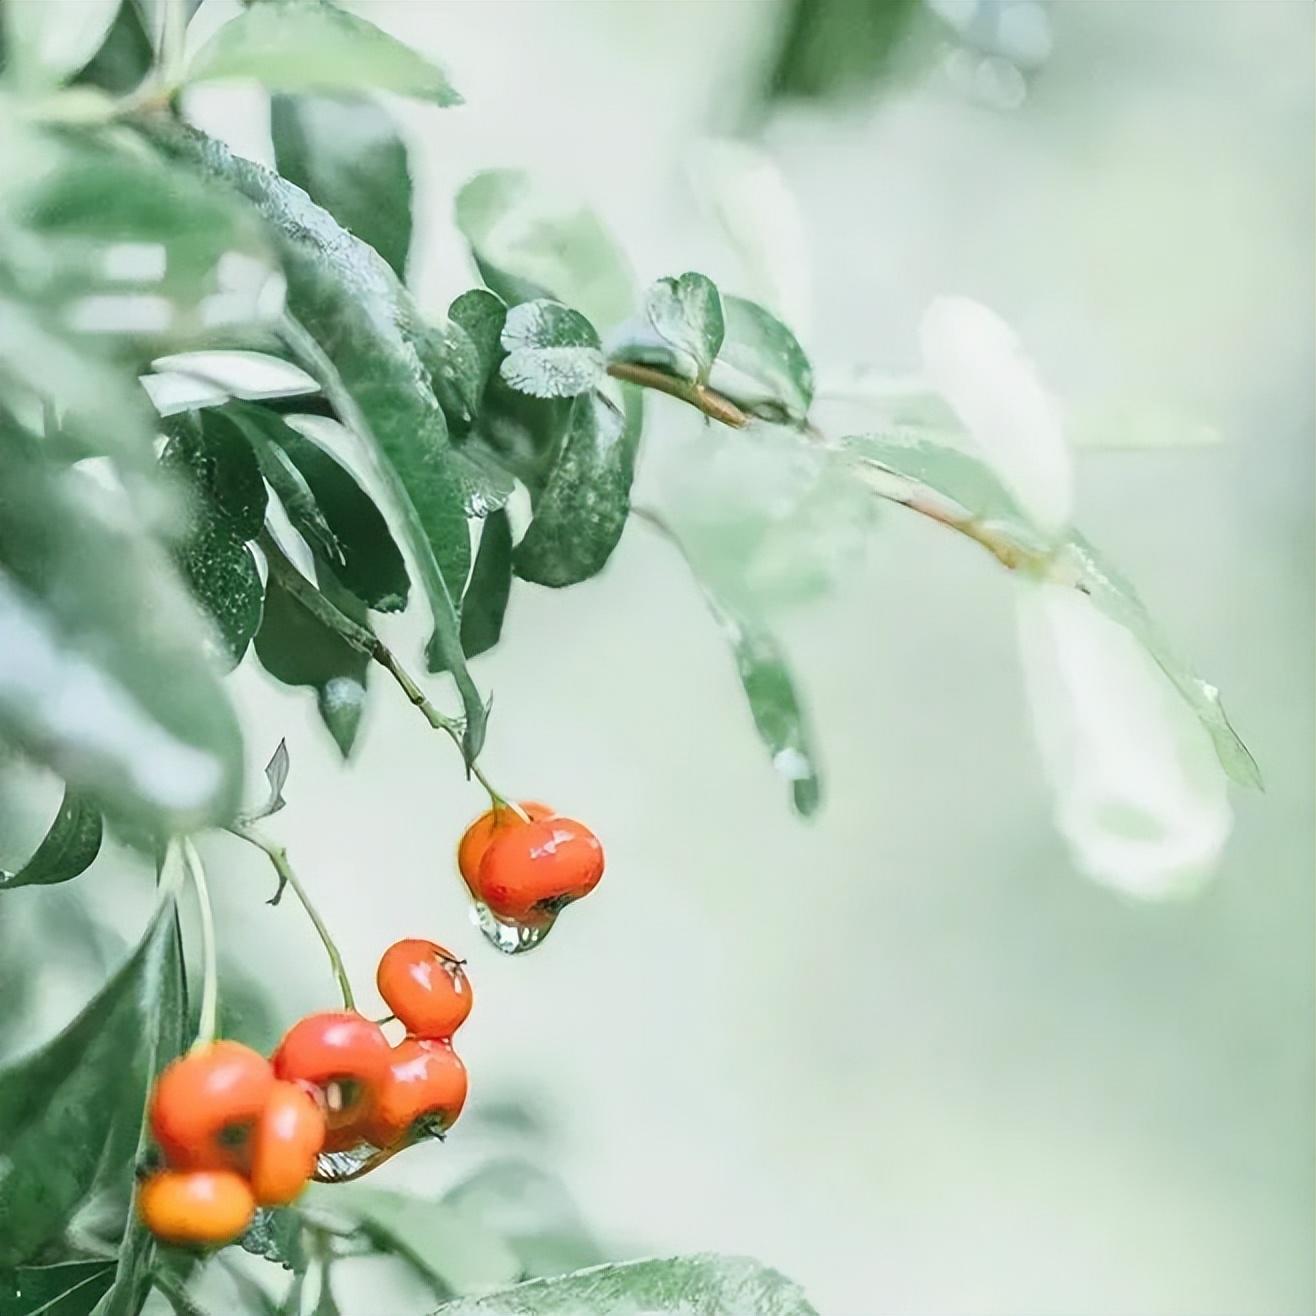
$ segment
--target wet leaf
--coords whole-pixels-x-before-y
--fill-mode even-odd
[[[574,401],[562,448],[535,503],[533,520],[513,555],[516,573],[524,579],[557,588],[586,580],[602,569],[621,536],[629,511],[629,493],[633,472],[636,432],[625,421],[623,414],[600,394],[590,392]]]
[[[501,1239],[452,1206],[397,1192],[352,1186],[314,1187],[308,1195],[313,1205],[354,1221],[379,1248],[408,1260],[417,1271],[434,1285],[441,1296],[483,1290],[513,1281],[520,1273],[520,1262]]]
[[[23,455],[21,447],[0,431],[0,633],[0,731],[52,768],[70,785],[136,821],[176,831],[231,818],[236,811],[241,780],[241,740],[233,712],[201,648],[199,617],[164,555],[123,509],[76,471],[51,470]]]
[[[82,1011],[54,1040],[0,1071],[0,1160],[6,1171],[0,1181],[0,1265],[16,1265],[30,1259],[45,1243],[59,1235],[87,1194],[108,1148],[125,1119],[138,1128],[155,1059],[154,1019],[162,991],[167,948],[173,932],[173,899],[161,902],[138,949]]]
[[[305,1272],[307,1260],[302,1243],[302,1224],[296,1212],[288,1208],[262,1208],[257,1211],[250,1226],[236,1241],[246,1251],[275,1263],[284,1269],[298,1273]]]
[[[217,30],[193,56],[186,71],[187,83],[233,78],[253,78],[272,90],[389,91],[448,107],[462,102],[439,67],[368,21],[335,5],[312,0],[266,0],[249,6]]]
[[[1132,584],[1082,535],[1075,531],[1063,554],[1081,571],[1081,586],[1098,608],[1126,628],[1141,642],[1206,728],[1225,773],[1239,785],[1263,790],[1263,778],[1257,763],[1228,720],[1217,689],[1199,677],[1179,655],[1152,618]]]
[[[476,558],[463,600],[461,632],[463,647],[469,659],[493,648],[499,640],[510,593],[512,574],[512,540],[510,524],[505,512],[498,511],[485,520]]]
[[[412,185],[406,149],[392,116],[379,103],[364,97],[296,96],[275,95],[271,103],[271,129],[278,172],[289,181],[304,189],[316,203],[328,211],[343,227],[373,247],[404,282],[412,232]]]
[[[818,1316],[798,1286],[781,1274],[747,1258],[700,1254],[602,1265],[564,1276],[532,1280],[504,1291],[477,1298],[461,1298],[442,1305],[433,1316],[655,1316],[726,1316],[730,1313],[752,1313],[756,1316]]]
[[[43,1265],[22,1266],[0,1272],[0,1310],[13,1316],[86,1316],[109,1288],[115,1277],[114,1261],[97,1260],[72,1260]]]
[[[501,378],[518,391],[542,398],[574,397],[591,389],[603,376],[605,364],[598,335],[587,319],[579,313],[553,301],[537,300],[515,306],[507,314],[501,337],[501,346],[507,354],[500,367]]]
[[[554,193],[550,186],[519,170],[489,170],[476,175],[461,188],[456,200],[456,222],[471,248],[484,283],[510,305],[548,297],[577,308],[596,326],[609,327],[621,321],[631,310],[633,298],[631,271],[616,244],[591,211]]]
[[[701,274],[690,272],[675,278],[664,278],[652,285],[645,294],[644,318],[623,327],[618,338],[609,349],[609,359],[652,365],[689,380],[705,383],[723,342],[724,324],[720,294],[711,280]]]
[[[476,353],[480,371],[480,385],[475,398],[475,412],[479,411],[484,389],[498,368],[504,354],[501,343],[501,337],[507,314],[507,307],[500,297],[484,289],[471,289],[454,300],[449,308],[449,319],[464,330]]]
[[[93,862],[100,850],[103,829],[100,811],[89,801],[76,792],[66,787],[59,811],[39,846],[25,865],[14,874],[0,873],[0,890],[30,885],[49,885],[67,881],[79,875]]]
[[[151,361],[153,371],[172,376],[184,376],[226,397],[248,400],[258,400],[290,397],[319,391],[316,381],[292,363],[261,352],[235,349],[184,352],[162,356]],[[143,383],[154,400],[156,391],[150,382],[158,376],[144,376]]]
[[[432,644],[459,686],[465,717],[464,753],[473,759],[483,743],[486,715],[485,702],[466,671],[456,606],[470,566],[470,541],[463,484],[442,412],[417,348],[419,315],[389,268],[371,249],[350,236],[300,191],[254,163],[236,158],[219,144],[179,125],[157,124],[152,127],[153,139],[209,176],[238,189],[252,201],[277,234],[288,281],[288,304],[294,318],[285,322],[285,331],[301,362],[322,383],[340,416],[371,443],[420,573],[435,624]]]
[[[31,90],[60,83],[86,65],[97,52],[115,20],[120,0],[42,0],[38,3],[9,3],[3,11],[6,72],[22,89]]]
[[[761,306],[736,296],[722,297],[725,333],[720,352],[709,376],[710,386],[750,413],[768,419],[785,419],[797,423],[804,420],[814,395],[813,368],[790,330]]]

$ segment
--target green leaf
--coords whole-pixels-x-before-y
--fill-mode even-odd
[[[93,804],[75,791],[66,787],[60,809],[42,841],[28,862],[13,875],[0,871],[0,890],[30,885],[48,885],[67,881],[79,875],[93,862],[100,850],[103,829],[101,814]]]
[[[448,310],[449,319],[464,330],[476,353],[480,374],[480,386],[475,398],[475,412],[479,411],[484,389],[498,368],[503,356],[501,338],[507,315],[507,307],[500,297],[484,289],[471,289],[454,300]]]
[[[378,1248],[404,1258],[444,1296],[488,1289],[514,1281],[522,1273],[518,1259],[501,1239],[471,1220],[469,1216],[445,1204],[388,1190],[338,1186],[329,1190],[316,1186],[307,1194],[311,1205],[354,1220]]]
[[[532,1280],[505,1291],[477,1298],[462,1298],[443,1304],[433,1316],[658,1316],[661,1312],[679,1316],[728,1316],[732,1313],[759,1316],[818,1316],[797,1285],[779,1273],[747,1258],[699,1254],[598,1266],[564,1276]]]
[[[97,52],[114,22],[119,8],[119,0],[42,0],[38,3],[7,3],[3,10],[6,75],[25,89],[35,89],[60,83],[86,65]]]
[[[202,650],[197,615],[159,546],[80,472],[46,469],[0,432],[0,634],[0,732],[50,766],[71,786],[133,819],[171,831],[189,831],[209,821],[227,821],[236,812],[241,782],[241,740],[233,712]]]
[[[609,350],[610,359],[652,365],[689,380],[705,384],[724,339],[724,322],[720,294],[711,280],[699,273],[690,272],[675,278],[663,278],[646,291],[643,323],[623,327],[620,338]]]
[[[177,557],[180,570],[193,595],[213,619],[223,645],[220,658],[230,667],[239,663],[260,625],[265,590],[252,550],[222,524],[208,521],[200,524],[180,548]]]
[[[561,1182],[528,1162],[502,1159],[483,1166],[447,1192],[442,1200],[503,1238],[515,1252],[521,1264],[523,1278],[558,1275],[601,1263],[606,1257],[584,1223]]]
[[[236,1241],[244,1250],[296,1273],[304,1272],[308,1261],[302,1243],[302,1223],[296,1211],[286,1208],[264,1208],[257,1211],[250,1226]]]
[[[354,745],[365,704],[369,659],[320,621],[274,579],[268,581],[263,619],[254,641],[255,652],[265,670],[284,684],[314,688],[321,717],[345,759]],[[341,610],[347,611],[355,601],[341,596],[334,601]],[[354,619],[366,624],[364,612],[358,603]]]
[[[283,278],[257,218],[232,198],[214,192],[186,173],[109,139],[24,130],[0,138],[0,160],[7,182],[0,200],[0,267],[4,281],[41,312],[48,326],[70,337],[136,355],[141,351],[274,323],[283,308]]]
[[[155,1059],[154,1017],[162,991],[167,948],[173,932],[173,897],[162,899],[136,952],[58,1037],[0,1072],[0,1162],[6,1169],[0,1181],[0,1266],[25,1262],[64,1229],[91,1186],[118,1127],[126,1120],[138,1127]]]
[[[139,86],[153,65],[154,51],[136,0],[124,0],[118,6],[113,23],[100,49],[76,79],[78,83],[97,87],[114,95],[124,95]]]
[[[1262,774],[1257,763],[1228,720],[1217,689],[1199,677],[1180,656],[1151,617],[1133,585],[1083,536],[1075,531],[1062,553],[1080,572],[1080,586],[1096,606],[1128,629],[1145,647],[1207,730],[1224,772],[1239,785],[1263,790]]]
[[[249,434],[253,429],[280,451],[305,482],[321,520],[332,536],[335,553],[319,548],[320,559],[331,567],[337,580],[371,610],[394,613],[405,608],[410,585],[406,565],[381,512],[350,471],[327,448],[304,431],[257,407],[240,412]],[[318,532],[302,515],[295,518],[285,502],[291,520],[314,551]],[[293,418],[307,429],[331,436],[335,427],[315,418]]]
[[[106,1259],[67,1261],[44,1265],[22,1266],[0,1272],[0,1310],[11,1316],[86,1316],[112,1284],[115,1273],[115,1263]]]
[[[486,706],[465,668],[456,606],[470,567],[470,544],[463,485],[441,409],[417,350],[416,311],[390,269],[372,250],[349,235],[300,191],[256,164],[234,157],[223,146],[179,125],[154,124],[154,139],[213,178],[224,180],[250,198],[278,235],[288,282],[288,303],[293,316],[284,329],[303,365],[321,381],[341,418],[370,443],[394,500],[436,623],[432,645],[456,681],[465,714],[464,752],[473,760],[483,743]]]
[[[184,79],[190,84],[226,78],[253,78],[272,91],[390,91],[447,107],[462,103],[460,97],[437,66],[368,21],[334,5],[311,0],[264,0],[248,7],[217,30],[192,57]]]
[[[472,251],[483,281],[509,305],[548,297],[579,309],[594,325],[608,327],[624,319],[633,303],[633,282],[628,265],[608,233],[589,210],[553,194],[552,189],[519,170],[495,170],[479,173],[462,187],[456,199],[456,222]]]
[[[269,787],[269,794],[266,802],[261,808],[258,817],[269,817],[287,807],[282,793],[288,777],[290,766],[290,757],[285,738],[281,740],[263,770]]]
[[[573,397],[592,389],[603,376],[605,364],[598,336],[590,322],[581,314],[553,301],[538,300],[514,306],[507,314],[500,344],[508,354],[500,366],[501,377],[513,388],[536,397],[549,398]]]
[[[621,536],[628,514],[637,430],[624,421],[623,414],[599,393],[589,393],[575,400],[561,451],[535,504],[533,518],[513,557],[516,573],[525,580],[553,587],[567,586],[588,579],[602,569]]]
[[[505,512],[498,511],[485,520],[477,555],[462,603],[461,632],[463,647],[469,659],[494,648],[500,637],[511,588],[512,568],[512,541],[510,523]]]
[[[767,419],[785,419],[797,423],[804,422],[814,394],[813,368],[790,330],[761,306],[747,300],[729,295],[721,298],[726,329],[723,344],[708,379],[711,387],[751,413]]]
[[[346,229],[373,247],[404,282],[412,232],[412,184],[406,149],[391,114],[368,97],[274,96],[271,103],[271,130],[277,168],[284,178],[302,188]]]

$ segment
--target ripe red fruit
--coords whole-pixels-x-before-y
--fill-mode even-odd
[[[280,1080],[275,1083],[253,1131],[250,1150],[250,1183],[257,1203],[262,1206],[286,1205],[298,1195],[314,1171],[318,1154],[323,1146],[326,1134],[326,1119],[317,1099],[304,1084]]]
[[[448,1038],[466,1020],[472,1007],[472,991],[461,961],[435,942],[408,938],[391,945],[381,957],[377,973],[378,990],[392,1012],[412,1035],[425,1038]]]
[[[251,1188],[239,1173],[229,1170],[205,1170],[181,1171],[166,1170],[154,1174],[141,1187],[138,1197],[138,1211],[143,1222],[157,1238],[170,1243],[215,1246],[231,1242],[247,1228],[254,1214],[255,1204]]]
[[[598,838],[581,823],[568,818],[554,817],[500,831],[492,840],[481,861],[475,892],[499,919],[528,926],[551,921],[564,906],[588,894],[598,883],[604,870],[604,854]]]
[[[272,1058],[274,1074],[280,1079],[304,1082],[320,1090],[327,1126],[325,1150],[340,1150],[357,1142],[357,1130],[370,1105],[374,1091],[388,1072],[392,1050],[378,1025],[353,1011],[321,1012],[303,1018],[287,1032]]]
[[[237,1042],[222,1040],[194,1050],[171,1063],[159,1077],[152,1096],[150,1118],[152,1133],[170,1165],[185,1170],[245,1168],[250,1130],[260,1115],[274,1083],[274,1073],[268,1060],[255,1051]]]
[[[474,894],[482,859],[494,837],[509,829],[513,829],[526,825],[526,821],[509,807],[503,806],[484,813],[469,826],[460,841],[458,851],[458,868],[464,880]],[[519,806],[531,821],[553,817],[554,812],[549,806],[535,801],[523,801]]]
[[[466,1100],[468,1082],[466,1069],[449,1042],[408,1037],[393,1049],[393,1059],[387,1077],[376,1091],[375,1100],[363,1126],[368,1141],[383,1149],[389,1148],[410,1133],[417,1124],[423,1121],[428,1131],[443,1132],[456,1121]]]

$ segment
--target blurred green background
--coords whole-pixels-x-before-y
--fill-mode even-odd
[[[804,343],[820,363],[914,370],[918,314],[941,291],[980,297],[1016,325],[1056,392],[1079,408],[1157,415],[1164,436],[1209,426],[1219,443],[1080,452],[1080,524],[1134,576],[1150,606],[1223,694],[1268,779],[1265,796],[1236,795],[1237,826],[1217,881],[1189,904],[1135,906],[1077,877],[1054,830],[1020,688],[1008,578],[974,547],[890,508],[832,594],[776,616],[816,723],[828,798],[813,824],[796,821],[755,739],[727,651],[678,558],[634,524],[603,577],[561,595],[517,584],[502,646],[476,672],[496,697],[486,761],[499,784],[590,820],[609,850],[606,881],[532,956],[502,960],[469,925],[451,854],[463,825],[484,805],[446,742],[382,687],[355,763],[343,769],[308,700],[274,688],[247,659],[236,680],[255,774],[282,735],[293,753],[287,810],[269,825],[287,844],[364,986],[382,946],[400,935],[431,935],[470,956],[478,1008],[462,1037],[473,1084],[469,1114],[449,1141],[394,1162],[379,1179],[434,1192],[496,1152],[522,1152],[560,1175],[613,1256],[704,1250],[750,1253],[794,1276],[824,1313],[1304,1314],[1314,1311],[1313,685],[1313,7],[1304,0],[1070,0],[1041,8],[1047,41],[1011,64],[982,37],[991,5],[905,6],[839,98],[779,99],[784,33],[819,31],[827,5],[745,0],[366,0],[371,20],[442,60],[468,104],[445,114],[402,106],[418,177],[418,294],[433,309],[474,281],[449,218],[452,192],[479,167],[552,164],[598,209],[626,246],[640,279],[698,267],[736,289],[736,268],[701,211],[683,165],[704,134],[750,132],[775,159],[803,206],[817,304]],[[228,952],[272,989],[275,1027],[332,998],[332,982],[297,907],[264,908],[270,877],[257,854],[223,839],[207,847]],[[7,935],[89,903],[132,929],[122,892],[142,884],[121,859],[98,884],[6,896]],[[263,97],[205,90],[188,102],[199,123],[268,160]],[[338,1295],[352,1316],[424,1310],[424,1293],[387,1289],[380,1263],[362,1262]],[[54,1028],[99,969],[37,979],[40,1028]],[[643,487],[664,444],[698,433],[689,416],[658,404],[649,421]],[[391,636],[408,652],[420,635],[406,620]],[[534,1119],[501,1123],[509,1103]]]

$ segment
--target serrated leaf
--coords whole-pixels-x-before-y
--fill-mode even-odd
[[[678,277],[667,277],[656,282],[646,291],[643,323],[624,327],[609,348],[609,359],[652,365],[689,380],[705,383],[724,339],[724,323],[720,295],[715,285],[705,275],[689,272]]]
[[[515,571],[523,579],[556,588],[586,580],[602,569],[621,536],[629,511],[629,492],[633,474],[636,428],[627,424],[621,412],[600,394],[588,393],[573,402],[570,419],[560,453],[536,501],[532,520],[514,554]]]
[[[173,929],[173,901],[171,895],[160,903],[137,950],[74,1020],[49,1043],[0,1071],[0,1182],[0,1265],[19,1265],[60,1234],[88,1192],[117,1127],[127,1118],[137,1128],[156,1056],[152,1023],[161,993],[167,946]]]
[[[14,874],[0,873],[0,890],[30,885],[47,885],[68,881],[82,873],[93,862],[100,850],[103,828],[100,810],[78,793],[66,787],[59,810],[45,836],[27,863]]]
[[[355,742],[365,702],[369,659],[320,621],[274,579],[268,581],[264,616],[254,641],[255,652],[265,670],[287,685],[307,686],[315,690],[320,715],[343,756],[347,757]],[[355,600],[339,598],[335,601],[340,610],[347,610]],[[366,623],[364,608],[353,619]]]
[[[461,631],[463,647],[468,657],[474,657],[493,648],[499,640],[510,593],[512,573],[512,540],[510,523],[505,512],[498,511],[485,520],[474,566],[463,598]]]
[[[722,299],[725,333],[720,353],[709,375],[709,386],[752,414],[771,420],[785,419],[799,424],[805,419],[814,394],[813,368],[790,330],[761,306],[738,297],[724,295]]]
[[[314,1186],[308,1196],[313,1205],[354,1221],[378,1248],[404,1258],[444,1296],[486,1289],[510,1282],[520,1275],[520,1265],[515,1255],[497,1235],[489,1232],[460,1211],[439,1202],[388,1190],[337,1186],[330,1190]]]
[[[115,20],[120,0],[42,0],[38,3],[9,3],[3,11],[6,64],[6,74],[22,88],[30,90],[60,83],[88,63],[97,52]]]
[[[43,1265],[22,1266],[0,1272],[0,1310],[11,1316],[86,1316],[114,1281],[115,1264],[112,1260],[72,1260]]]
[[[1150,615],[1134,587],[1085,537],[1075,531],[1064,550],[1064,558],[1076,565],[1081,575],[1080,586],[1100,610],[1128,629],[1140,641],[1205,727],[1225,773],[1239,785],[1263,790],[1262,774],[1255,760],[1226,717],[1218,689],[1201,679],[1174,649]]]
[[[184,80],[190,84],[226,78],[252,78],[275,91],[390,91],[446,107],[462,103],[460,97],[437,66],[368,21],[336,6],[312,0],[266,0],[249,6],[217,30],[190,60]]]
[[[627,316],[633,301],[632,279],[628,265],[615,243],[591,211],[554,193],[550,186],[519,170],[489,170],[476,175],[462,187],[456,199],[456,223],[470,246],[484,283],[510,305],[549,297],[578,308],[595,325],[609,327]]]
[[[477,1298],[461,1298],[441,1305],[434,1316],[660,1316],[728,1316],[732,1313],[759,1316],[818,1316],[798,1285],[779,1273],[748,1258],[699,1254],[602,1265],[559,1277],[532,1280],[504,1291]]]
[[[405,607],[410,587],[406,565],[382,513],[346,466],[337,459],[327,445],[316,440],[308,431],[331,436],[333,426],[317,419],[294,417],[291,425],[269,412],[250,413],[245,418],[259,426],[265,437],[278,446],[305,481],[321,517],[331,533],[337,550],[335,554],[321,553],[321,559],[331,567],[337,580],[366,606],[378,612],[399,612]],[[314,550],[314,538],[294,522]]]
[[[277,95],[271,101],[271,128],[276,164],[281,175],[304,190],[350,232],[372,246],[404,282],[412,232],[412,184],[406,149],[394,120],[387,110],[372,99],[305,95],[296,97]]]
[[[21,448],[0,431],[0,634],[0,731],[52,768],[70,785],[134,820],[176,831],[232,818],[239,798],[242,755],[238,727],[226,697],[201,648],[199,618],[159,547],[117,506],[76,471],[52,471],[22,455]]]
[[[456,606],[470,566],[470,542],[461,479],[454,471],[451,446],[443,413],[417,351],[416,310],[388,267],[370,248],[350,236],[300,191],[254,163],[234,157],[221,145],[176,124],[153,124],[152,135],[168,151],[248,196],[276,232],[288,280],[288,304],[293,317],[284,328],[302,363],[324,386],[340,415],[370,443],[405,530],[435,622],[433,644],[456,681],[464,709],[464,752],[473,760],[483,743],[487,707],[464,667]]]
[[[507,314],[501,337],[502,348],[508,354],[499,367],[502,378],[518,391],[542,398],[574,397],[593,388],[603,376],[605,363],[598,336],[590,322],[578,312],[550,300],[537,300],[515,306]]]

